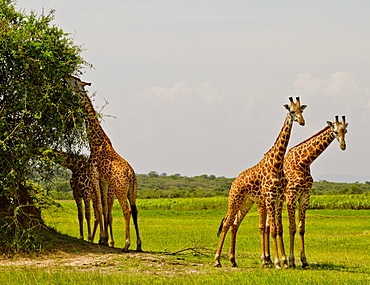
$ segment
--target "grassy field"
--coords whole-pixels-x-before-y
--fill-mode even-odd
[[[310,267],[304,270],[299,266],[295,269],[277,270],[273,268],[263,269],[259,261],[260,247],[258,228],[258,214],[254,206],[243,222],[237,236],[237,256],[238,268],[232,268],[228,259],[229,244],[227,239],[224,246],[223,268],[213,268],[213,259],[218,240],[216,233],[221,220],[226,212],[227,198],[182,199],[154,199],[138,201],[139,221],[143,244],[144,253],[100,253],[96,252],[89,254],[76,252],[73,256],[64,256],[59,254],[37,257],[25,260],[21,263],[7,264],[0,267],[0,284],[232,284],[259,284],[263,283],[294,284],[370,284],[370,276],[370,210],[330,209],[309,210],[307,214],[306,251]],[[74,201],[60,201],[62,207],[54,207],[44,212],[44,217],[48,225],[52,226],[61,232],[74,237],[78,237],[78,225]],[[116,247],[122,248],[124,244],[124,220],[117,202],[114,208],[114,234]],[[131,249],[135,249],[135,236],[133,231],[132,236]],[[286,214],[284,215],[284,224],[286,233],[288,232]],[[285,233],[286,250],[288,250],[288,237]],[[296,251],[296,259],[299,259]]]

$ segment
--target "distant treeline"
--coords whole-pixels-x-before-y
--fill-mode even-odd
[[[138,198],[161,198],[194,197],[205,197],[228,196],[231,185],[235,178],[217,177],[213,175],[203,175],[191,177],[181,176],[180,174],[170,175],[166,175],[165,173],[159,174],[152,170],[149,174],[138,174],[139,193]],[[360,194],[368,192],[370,193],[370,182],[362,183],[340,183],[330,182],[323,180],[325,181],[314,182],[311,192],[312,195],[328,195],[351,194]]]
[[[147,174],[137,174],[139,190],[138,191],[138,198],[144,199],[157,198],[179,198],[222,197],[228,196],[231,184],[235,178],[217,177],[214,175],[203,175],[191,177],[183,176],[179,174],[169,175],[165,173],[160,174],[155,171],[152,171]],[[333,195],[370,193],[370,182],[360,183],[343,183],[329,182],[325,181],[314,182],[311,192],[312,195]],[[50,195],[55,199],[73,199],[72,193],[69,185],[70,171],[61,168],[56,171],[53,179],[47,184],[42,183],[41,186],[47,189]],[[36,181],[39,179],[33,179]]]

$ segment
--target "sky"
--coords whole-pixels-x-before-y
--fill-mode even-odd
[[[17,8],[40,13],[56,9],[54,24],[73,36],[75,44],[84,46],[82,57],[93,65],[94,69],[85,69],[81,80],[93,83],[88,89],[89,94],[95,94],[93,103],[98,111],[106,103],[102,124],[116,151],[132,165],[136,172],[143,174],[153,171],[170,175],[178,173],[185,176],[208,175],[235,177],[244,170],[257,164],[274,143],[286,116],[285,104],[290,96],[299,97],[302,104],[308,105],[303,114],[306,121],[306,126],[293,125],[289,147],[297,144],[321,130],[337,115],[345,115],[348,123],[347,147],[345,151],[340,150],[338,141],[334,141],[310,167],[315,180],[346,181],[370,181],[370,1],[319,0],[303,1],[253,1],[189,0],[185,1],[67,0],[18,0]]]

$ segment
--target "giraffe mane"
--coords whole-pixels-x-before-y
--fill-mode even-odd
[[[325,127],[321,130],[315,134],[308,138],[303,141],[295,146],[293,147],[297,147],[305,143],[315,137],[321,134],[326,131],[326,130],[330,128],[330,126],[327,126]]]

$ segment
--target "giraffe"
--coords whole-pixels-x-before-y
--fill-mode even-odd
[[[300,238],[300,257],[303,269],[308,266],[306,257],[304,240],[306,211],[308,206],[310,195],[310,191],[313,181],[310,171],[310,166],[315,159],[329,146],[334,139],[337,139],[342,150],[346,150],[345,136],[347,129],[348,123],[345,122],[345,116],[342,116],[342,121],[338,121],[338,116],[335,116],[335,122],[327,121],[327,126],[314,135],[289,150],[284,160],[284,170],[287,183],[284,193],[287,206],[289,221],[290,244],[289,267],[295,267],[294,252],[294,238],[296,231],[295,211],[298,202],[299,221],[298,230]],[[279,227],[283,227],[280,223]]]
[[[282,199],[284,186],[283,164],[283,160],[290,136],[292,127],[294,120],[302,126],[306,125],[302,113],[307,106],[301,104],[298,96],[295,103],[290,96],[290,104],[284,105],[288,112],[282,128],[273,146],[264,156],[258,164],[240,173],[238,177],[232,182],[228,200],[228,211],[219,228],[220,239],[214,260],[216,267],[221,267],[220,258],[225,237],[230,227],[231,228],[230,260],[233,267],[237,266],[235,259],[235,248],[237,231],[243,219],[255,201],[257,203],[259,214],[259,225],[261,241],[261,259],[264,267],[268,266],[271,262],[268,256],[265,242],[266,220],[268,216],[273,244],[275,258],[274,263],[276,268],[280,268],[280,264],[276,239],[276,207],[279,199]],[[285,265],[287,262],[285,256],[283,244],[281,242],[282,259]]]
[[[52,150],[52,152],[57,158],[58,163],[62,166],[68,168],[72,173],[70,180],[70,184],[77,207],[79,224],[80,239],[84,239],[83,224],[83,202],[85,206],[85,218],[87,223],[88,235],[88,240],[92,242],[91,235],[91,226],[90,222],[91,218],[90,208],[90,204],[92,197],[91,189],[89,181],[89,176],[88,157],[84,155],[74,154],[56,150]]]
[[[58,163],[64,167],[68,168],[72,173],[70,180],[70,184],[77,208],[78,214],[79,225],[80,239],[84,239],[83,226],[83,202],[85,206],[85,218],[87,223],[88,235],[88,241],[93,242],[98,223],[95,196],[92,190],[89,171],[90,171],[89,160],[88,156],[79,154],[68,153],[63,151],[52,150],[52,153],[58,157]],[[110,230],[110,246],[114,247],[113,231],[112,226],[112,209],[114,201],[114,193],[108,188],[107,207],[108,205],[108,226]],[[90,202],[92,201],[95,219],[93,231],[91,231],[91,215]]]
[[[137,251],[141,251],[141,242],[138,225],[137,216],[138,213],[136,205],[137,185],[137,179],[134,171],[130,164],[119,155],[114,149],[109,138],[104,131],[99,122],[92,103],[84,87],[91,84],[82,81],[78,78],[71,76],[66,76],[64,79],[80,96],[86,112],[87,135],[90,147],[90,157],[89,161],[90,167],[90,176],[97,207],[97,220],[99,224],[100,232],[99,244],[108,244],[108,237],[107,228],[109,223],[108,204],[108,188],[112,190],[119,202],[122,209],[125,220],[126,228],[126,236],[125,245],[123,251],[128,251],[130,244],[130,218],[132,214],[136,232],[137,242]]]

